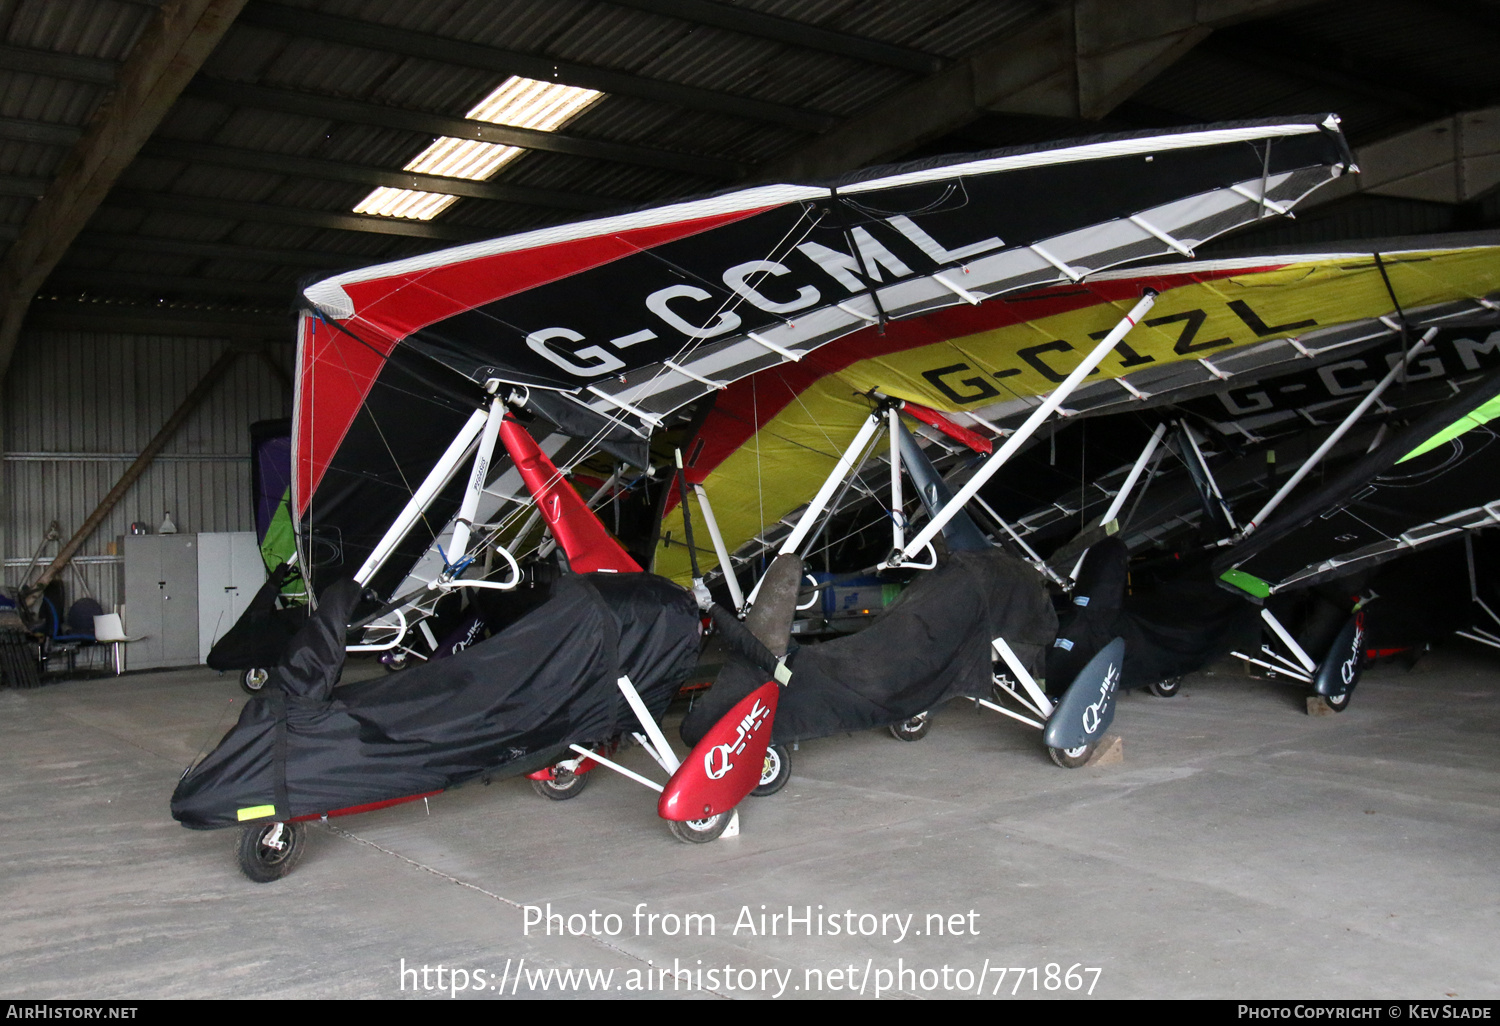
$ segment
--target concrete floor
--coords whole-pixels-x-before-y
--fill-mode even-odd
[[[331,997],[447,997],[460,980],[468,997],[524,995],[588,996],[588,984],[534,975],[554,969],[615,970],[603,986],[623,998],[645,987],[701,997],[895,995],[949,997],[959,985],[1007,996],[1184,997],[1496,998],[1500,989],[1500,663],[1467,649],[1434,653],[1413,672],[1386,666],[1369,671],[1344,716],[1307,717],[1301,691],[1226,670],[1192,677],[1170,701],[1135,693],[1122,698],[1114,729],[1125,739],[1123,765],[1062,771],[1045,759],[1036,733],[956,703],[939,711],[927,739],[903,744],[878,731],[806,743],[794,756],[794,780],[779,796],[746,800],[742,836],[701,846],[678,843],[654,814],[654,794],[605,772],[576,800],[549,803],[521,780],[471,785],[433,799],[310,827],[304,862],[284,881],[254,885],[236,870],[236,831],[186,832],[169,819],[167,801],[180,771],[233,721],[243,701],[235,681],[201,669],[57,683],[34,691],[0,690],[0,992],[10,998]],[[526,934],[527,905],[567,915],[596,913],[597,936]],[[759,935],[743,925],[766,914],[810,906],[825,935]],[[713,916],[714,937],[662,936],[689,912]],[[868,928],[875,936],[828,935],[849,911]],[[642,772],[656,771],[637,748],[621,758]]]

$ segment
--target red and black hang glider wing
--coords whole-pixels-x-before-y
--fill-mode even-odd
[[[1128,262],[1180,253],[1238,226],[1282,212],[1349,167],[1350,157],[1334,116],[1317,116],[1114,136],[864,171],[837,182],[817,185],[769,184],[454,248],[339,275],[305,288],[298,367],[294,471],[295,513],[304,533],[356,567],[479,400],[485,381],[561,392],[607,416],[642,428],[722,385],[801,355],[862,327],[1087,275]]]

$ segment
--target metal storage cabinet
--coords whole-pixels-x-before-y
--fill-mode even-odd
[[[214,643],[235,624],[266,578],[266,571],[258,546],[255,531],[202,533],[198,534],[198,662],[204,662]]]
[[[196,665],[199,661],[198,594],[198,547],[197,534],[129,535],[124,537],[126,604],[123,617],[129,636],[147,636],[128,646],[129,665],[134,669]]]

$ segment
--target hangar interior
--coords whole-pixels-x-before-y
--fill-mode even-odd
[[[0,0],[0,547],[7,589],[54,582],[59,613],[86,596],[131,621],[125,540],[170,520],[183,537],[255,531],[250,425],[292,417],[300,288],[334,274],[470,243],[762,184],[824,181],[876,166],[1101,136],[1334,112],[1360,174],[1339,176],[1296,208],[1198,247],[1199,260],[1388,239],[1489,240],[1500,226],[1500,4],[1484,0],[633,0]],[[272,902],[235,873],[222,832],[186,834],[166,817],[166,793],[241,708],[236,680],[201,667],[106,677],[115,654],[104,644],[42,662],[45,688],[2,687],[6,804],[19,811],[5,848],[23,869],[8,882],[6,990],[19,996],[435,996],[403,989],[399,959],[500,970],[508,952],[557,968],[714,957],[764,970],[895,960],[888,938],[722,936],[742,906],[827,904],[875,912],[983,910],[994,931],[927,940],[922,966],[965,958],[1102,965],[1110,996],[1494,996],[1494,865],[1497,693],[1487,640],[1372,669],[1354,716],[1299,718],[1302,698],[1235,663],[1186,678],[1186,711],[1132,692],[1120,701],[1125,761],[1059,777],[1026,743],[949,710],[920,747],[854,734],[805,748],[779,827],[752,807],[739,839],[672,848],[626,780],[612,779],[583,802],[555,807],[504,781],[310,830],[309,858]],[[713,912],[722,928],[714,942],[523,933],[524,907],[548,902],[574,910]],[[695,996],[741,996],[721,979]],[[173,938],[188,929],[206,938],[196,952]],[[410,896],[370,911],[370,893]],[[894,992],[934,997],[919,981]],[[364,659],[351,678],[382,674]]]

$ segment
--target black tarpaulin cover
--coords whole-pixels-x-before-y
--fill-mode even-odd
[[[773,729],[773,743],[786,743],[901,722],[957,696],[988,696],[991,688],[991,638],[1004,637],[1031,674],[1041,676],[1044,650],[1056,634],[1057,619],[1041,577],[1030,566],[997,550],[955,552],[941,568],[921,575],[863,632],[825,643],[795,649],[786,660],[793,674],[779,701]],[[682,724],[682,740],[692,745],[741,698],[768,679],[765,669],[733,658],[708,694],[696,703]]]
[[[1091,657],[1117,636],[1126,640],[1120,687],[1137,688],[1192,672],[1237,647],[1254,647],[1259,633],[1258,609],[1246,601],[1217,587],[1204,560],[1191,564],[1176,576],[1151,588],[1130,592],[1128,585],[1129,552],[1117,535],[1093,545],[1086,554],[1074,592],[1074,609],[1062,615],[1057,642],[1047,652],[1047,680],[1052,694],[1064,692]]]
[[[1115,535],[1092,545],[1084,555],[1069,608],[1061,615],[1056,638],[1046,652],[1046,679],[1050,693],[1062,695],[1088,662],[1120,633],[1116,621],[1120,615],[1126,592],[1129,554],[1123,542]],[[1127,643],[1124,667],[1130,666],[1132,653]]]
[[[1248,601],[1219,587],[1206,564],[1200,561],[1184,569],[1183,573],[1148,590],[1127,596],[1113,630],[1126,641],[1126,655],[1121,678],[1121,688],[1138,688],[1193,672],[1234,649],[1257,650],[1260,631],[1259,609]]]
[[[300,605],[284,609],[278,608],[278,598],[293,570],[285,563],[280,563],[257,592],[238,620],[212,647],[205,661],[209,667],[221,671],[248,669],[274,666],[307,619],[307,608]]]
[[[589,744],[615,736],[635,723],[615,681],[629,675],[651,713],[659,718],[697,660],[699,613],[691,594],[662,578],[645,574],[599,574],[563,577],[554,586],[551,598],[501,633],[456,655],[387,677],[334,688],[344,665],[344,627],[359,595],[352,580],[333,585],[272,675],[271,693],[248,700],[238,722],[213,751],[180,781],[171,803],[173,817],[192,829],[222,827],[247,819],[304,817],[441,790],[483,773],[526,773],[563,756],[569,743]]]

